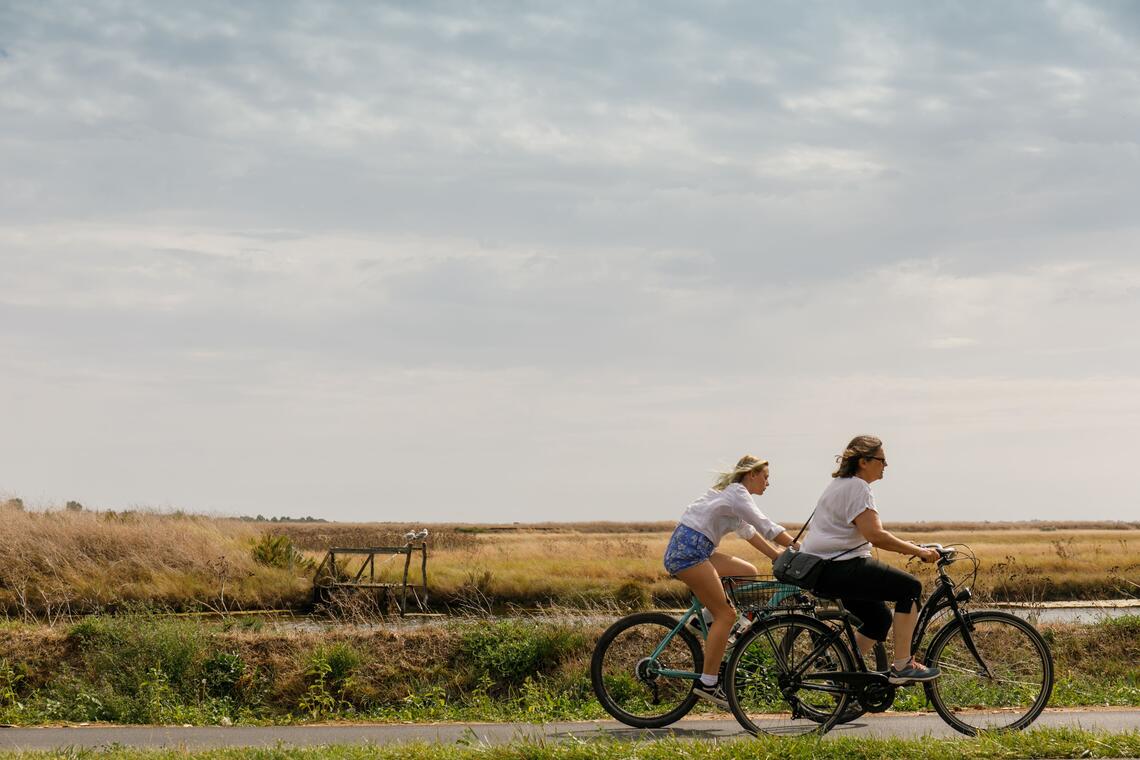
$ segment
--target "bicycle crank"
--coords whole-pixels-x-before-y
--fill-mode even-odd
[[[857,697],[860,703],[869,713],[880,713],[885,711],[893,704],[896,693],[895,685],[877,681],[871,681],[864,684]]]

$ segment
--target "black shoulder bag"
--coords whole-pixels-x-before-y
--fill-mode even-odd
[[[833,561],[787,547],[773,562],[773,576],[780,582],[801,587],[809,591],[814,590],[827,563]],[[814,511],[796,535],[793,544],[798,542],[814,515]],[[837,555],[836,559],[861,547],[869,542],[864,542]]]

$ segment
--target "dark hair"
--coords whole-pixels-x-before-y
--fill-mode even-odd
[[[859,460],[875,456],[882,447],[882,442],[879,438],[868,435],[859,435],[850,441],[842,454],[836,456],[836,461],[840,463],[838,469],[831,474],[833,478],[846,478],[853,477],[858,470]]]

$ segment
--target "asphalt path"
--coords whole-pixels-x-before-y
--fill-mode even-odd
[[[360,743],[387,744],[415,742],[482,744],[499,744],[521,740],[587,740],[594,739],[649,740],[665,737],[696,739],[730,739],[747,737],[734,720],[685,719],[664,730],[635,730],[613,721],[530,723],[339,724],[260,727],[219,727],[138,726],[0,727],[0,750],[45,750],[67,748],[102,748],[114,745],[137,748],[173,748],[193,750],[227,747],[311,746]],[[852,723],[834,728],[827,736],[886,737],[964,737],[947,726],[936,714],[887,713],[865,716]],[[1140,730],[1140,709],[1067,709],[1045,711],[1033,727],[1068,727],[1117,733]]]

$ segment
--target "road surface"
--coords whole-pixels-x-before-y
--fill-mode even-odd
[[[226,747],[306,746],[361,743],[387,744],[418,741],[448,743],[462,742],[499,744],[521,739],[546,740],[603,738],[633,740],[667,737],[702,739],[725,739],[746,737],[734,720],[685,719],[664,730],[635,730],[613,721],[560,722],[546,723],[336,724],[270,727],[90,726],[20,728],[0,727],[0,750],[45,750],[61,748],[98,748],[116,744],[124,747],[204,749]],[[827,736],[905,737],[930,736],[960,737],[934,714],[888,713],[864,716],[852,724],[837,727]],[[1070,727],[1114,732],[1140,731],[1140,709],[1046,710],[1033,727]]]

